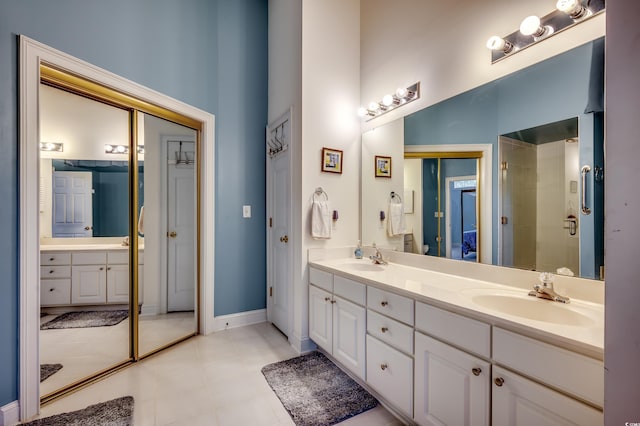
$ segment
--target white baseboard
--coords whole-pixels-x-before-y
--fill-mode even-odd
[[[140,315],[144,316],[145,315],[156,315],[160,313],[160,309],[158,305],[155,305],[143,304],[141,310]]]
[[[18,401],[15,401],[1,407],[0,408],[0,426],[13,426],[19,424],[19,405]]]
[[[266,315],[266,309],[257,310],[244,312],[220,316],[214,317],[213,332],[233,328],[240,327],[265,322],[267,318]]]
[[[317,349],[317,347],[313,341],[308,337],[302,338],[294,335],[289,341],[292,347],[300,354],[304,354],[313,351]]]

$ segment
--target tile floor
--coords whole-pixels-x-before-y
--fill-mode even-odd
[[[283,335],[267,322],[255,325],[222,331],[206,336],[198,336],[140,362],[82,390],[42,407],[41,417],[80,409],[92,404],[121,396],[130,395],[135,398],[134,426],[152,425],[267,426],[294,425],[290,417],[266,382],[260,370],[264,365],[297,356]],[[382,407],[378,407],[341,423],[345,426],[395,426],[403,424]]]

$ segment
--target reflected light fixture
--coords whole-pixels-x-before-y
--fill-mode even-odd
[[[491,50],[494,50],[503,52],[506,54],[511,53],[514,49],[514,45],[510,42],[498,36],[494,35],[488,39],[486,46]]]
[[[40,145],[40,151],[57,152],[63,152],[63,143],[49,142],[41,142]]]
[[[119,145],[105,144],[104,147],[105,153],[112,154],[128,154],[129,152],[129,147],[126,145]],[[137,150],[138,154],[144,154],[144,145],[138,145]]]
[[[358,108],[357,113],[358,117],[363,117],[369,120],[415,100],[420,98],[420,83],[418,82],[410,86],[398,88],[393,95],[389,94],[384,95],[381,101],[377,102],[373,101],[369,103],[367,107],[362,107]]]

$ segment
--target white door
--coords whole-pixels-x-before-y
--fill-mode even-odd
[[[59,171],[53,173],[53,216],[52,231],[53,237],[93,237],[92,216],[92,176],[91,172],[71,172]]]
[[[490,401],[490,364],[471,355],[442,343],[419,333],[415,333],[415,406],[414,420],[421,425],[461,425],[489,425]]]
[[[365,377],[365,357],[366,315],[365,308],[354,304],[338,297],[334,297],[333,310],[333,355],[336,359],[362,379]]]
[[[291,208],[290,183],[290,154],[288,149],[290,138],[290,120],[286,118],[279,121],[277,125],[270,127],[267,134],[269,155],[268,166],[269,231],[268,262],[268,311],[269,321],[287,336],[289,333],[289,321],[291,301],[291,236],[290,213]]]
[[[193,311],[195,306],[196,270],[196,252],[195,229],[196,218],[195,157],[195,144],[191,142],[170,141],[168,145],[168,158],[167,175],[168,179],[167,208],[167,308],[168,312],[181,311]]]

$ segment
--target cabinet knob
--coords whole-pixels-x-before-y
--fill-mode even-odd
[[[107,267],[107,270],[111,270],[111,267]]]
[[[386,301],[382,301],[381,304],[382,307],[386,307],[388,304],[388,302]]]
[[[494,379],[494,383],[499,387],[503,386],[504,382],[504,379],[500,377],[498,377]]]
[[[324,298],[325,302],[329,302],[331,300],[330,297],[326,297]]]
[[[177,236],[177,232],[173,231],[172,231],[167,234],[170,238],[176,238]]]
[[[50,261],[54,261],[55,259],[55,257],[52,257],[48,260]]]
[[[479,368],[474,368],[473,367],[472,372],[475,376],[479,376],[481,374],[482,370]]]
[[[100,271],[104,270],[104,267],[100,267],[99,269]]]
[[[336,303],[336,300],[331,300],[331,303],[334,304]]]
[[[388,330],[388,328],[386,327],[382,327],[381,330],[382,333],[386,333]]]
[[[49,274],[53,274],[55,271],[54,270],[50,270],[49,273]]]
[[[383,370],[383,371],[387,369],[388,367],[389,366],[385,363],[384,363],[380,365],[381,370]]]
[[[50,288],[49,291],[51,292],[55,291],[55,288]]]

